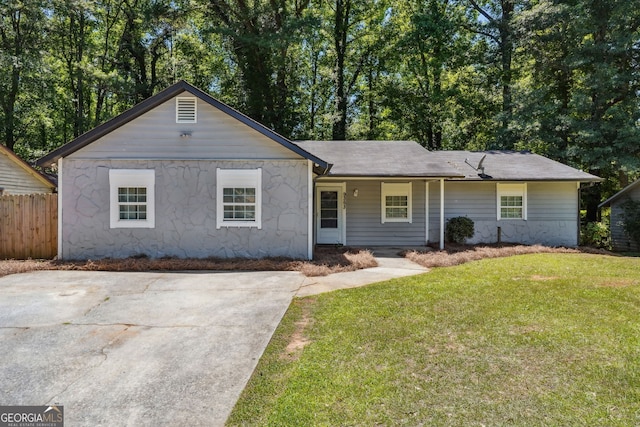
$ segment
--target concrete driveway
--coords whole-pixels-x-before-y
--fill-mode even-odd
[[[4,405],[43,405],[53,403],[64,405],[66,426],[223,425],[279,322],[304,279],[300,273],[290,272],[206,273],[130,273],[46,271],[0,277],[0,403]]]

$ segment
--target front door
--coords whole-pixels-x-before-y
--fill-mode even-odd
[[[344,244],[344,193],[345,189],[344,184],[332,185],[318,185],[316,188],[316,244]]]

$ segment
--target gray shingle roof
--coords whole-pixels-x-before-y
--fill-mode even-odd
[[[334,165],[327,176],[355,177],[463,177],[462,173],[456,170],[440,160],[435,158],[432,153],[426,150],[414,141],[301,141],[297,143],[299,147]]]
[[[602,180],[598,177],[587,173],[545,157],[525,151],[486,151],[482,152],[460,151],[438,151],[432,153],[435,158],[442,162],[446,162],[464,175],[466,180],[521,181],[564,181],[597,182]],[[487,156],[483,159],[484,175],[479,175],[482,171],[476,169],[483,156]]]
[[[460,151],[428,151],[414,141],[304,141],[296,143],[305,150],[333,164],[328,176],[413,177],[440,177],[479,181],[564,181],[597,182],[600,178],[542,156],[528,152],[506,151],[488,151],[482,152]],[[484,175],[480,175],[481,170],[475,170],[483,156]]]
[[[632,183],[625,187],[620,191],[612,196],[608,199],[601,203],[598,207],[600,208],[611,205],[611,203],[615,201],[631,191],[632,190],[637,187],[640,186],[640,178]]]

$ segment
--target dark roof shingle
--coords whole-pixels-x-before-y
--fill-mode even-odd
[[[426,150],[415,141],[298,141],[298,145],[305,150],[312,153],[334,165],[327,176],[362,177],[443,177],[447,178],[462,177],[463,174],[433,156],[433,153]]]
[[[600,178],[542,156],[525,151],[487,151],[483,152],[461,151],[429,151],[413,141],[302,141],[297,143],[300,147],[333,164],[328,176],[361,177],[439,177],[479,181],[564,181],[597,182]],[[484,174],[477,168],[484,156],[483,164]]]
[[[598,177],[587,173],[537,154],[524,151],[507,151],[496,150],[483,152],[461,151],[441,151],[433,152],[434,157],[442,162],[446,162],[464,175],[466,180],[521,181],[564,181],[597,182],[602,180]],[[484,173],[476,168],[483,158],[482,165]]]

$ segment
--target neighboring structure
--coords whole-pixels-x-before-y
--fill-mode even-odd
[[[414,142],[403,141],[367,142],[339,141],[294,143],[184,82],[180,82],[40,159],[38,165],[57,167],[59,186],[59,258],[127,257],[133,255],[196,257],[249,257],[280,256],[311,258],[315,244],[414,246],[443,241],[445,219],[465,214],[477,222],[473,242],[506,241],[576,246],[578,237],[578,193],[580,182],[596,182],[599,178],[530,153],[509,153],[429,152]],[[476,164],[485,153],[484,171]]]
[[[579,190],[581,182],[598,182],[599,178],[541,156],[525,152],[497,151],[482,152],[452,151],[429,152],[414,142],[344,141],[309,141],[298,143],[303,148],[334,165],[327,175],[317,177],[316,190],[317,209],[316,238],[318,243],[340,243],[359,246],[380,245],[419,245],[442,242],[445,222],[452,217],[466,216],[474,220],[475,234],[468,243],[511,242],[560,246],[577,246],[579,236]],[[325,223],[332,227],[337,222],[337,230],[324,229],[324,205],[337,196],[338,215]]]
[[[623,212],[622,205],[629,200],[640,201],[640,179],[626,187],[599,205],[599,208],[607,207],[611,207],[610,218],[610,225],[612,248],[615,251],[640,251],[640,246],[628,237],[624,230],[622,216]]]
[[[49,179],[43,175],[17,156],[14,152],[0,144],[0,195],[14,195],[44,193],[52,193],[55,189],[56,185]]]

